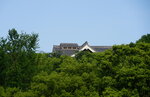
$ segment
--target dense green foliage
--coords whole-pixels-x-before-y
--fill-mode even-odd
[[[31,81],[32,78],[35,70],[35,57],[36,59],[35,51],[37,47],[37,41],[38,35],[36,34],[28,35],[30,34],[18,34],[16,30],[14,29],[10,30],[6,39],[5,38],[1,38],[0,41],[0,76],[1,82],[0,80],[0,85],[12,87],[20,87],[24,89],[28,86]]]
[[[1,39],[0,44],[0,87],[0,97],[149,97],[150,95],[150,43],[131,43],[128,45],[118,45],[111,47],[113,48],[104,52],[96,53],[92,53],[87,51],[81,52],[74,57],[65,56],[61,56],[53,53],[49,55],[50,54],[35,53],[36,43],[37,39],[37,35],[33,34],[31,35],[27,35],[29,40],[22,39],[22,37],[16,39],[20,39],[20,43],[19,41],[17,45],[17,40],[15,39],[15,45],[11,44],[11,46],[8,45],[9,42],[13,42],[11,40]],[[22,43],[22,46],[17,46],[24,41],[28,41],[28,46]],[[33,45],[31,46],[29,41],[31,41],[34,37]],[[15,49],[12,53],[9,49],[10,47]],[[26,34],[22,34],[26,36]],[[12,36],[15,38],[16,36]]]
[[[137,43],[141,42],[146,43],[150,43],[150,34],[146,34],[148,35],[143,35],[137,42]]]

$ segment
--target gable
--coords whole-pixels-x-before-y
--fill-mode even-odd
[[[84,51],[89,51],[93,53],[96,52],[102,52],[106,50],[106,49],[110,49],[113,47],[111,46],[90,46],[87,41],[82,45],[80,46],[76,43],[60,43],[60,45],[54,45],[53,48],[53,52],[61,52],[62,55],[66,55],[74,57],[77,53],[77,52]]]
[[[92,52],[97,52],[95,50],[91,48],[87,43],[86,45],[82,46],[79,51],[81,51],[88,50]]]

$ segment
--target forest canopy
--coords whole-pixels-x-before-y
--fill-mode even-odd
[[[150,95],[150,38],[150,34],[144,35],[135,43],[131,43],[124,45],[125,44],[119,45],[114,45],[111,49],[104,51],[106,52],[92,53],[87,51],[83,52],[79,52],[75,57],[65,56],[61,56],[56,54],[48,53],[36,53],[36,49],[38,46],[38,34],[28,34],[24,33],[20,34],[14,29],[8,31],[8,36],[5,38],[1,37],[0,40],[0,97],[149,97]]]

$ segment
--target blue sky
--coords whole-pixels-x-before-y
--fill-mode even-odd
[[[127,44],[131,42],[134,42],[140,38],[144,34],[150,33],[150,0],[0,0],[0,37],[5,37],[7,34],[9,29],[15,28],[19,33],[23,32],[30,33],[34,32],[39,34],[39,51],[52,52],[52,46],[61,43],[77,43],[80,45],[86,41],[88,41],[90,45],[108,45],[123,44]]]

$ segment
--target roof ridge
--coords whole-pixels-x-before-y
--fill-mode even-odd
[[[84,41],[86,42],[82,44],[81,47],[86,46],[84,45],[88,45],[89,47],[89,45],[87,41]]]
[[[62,44],[78,44],[76,43],[59,43]]]

